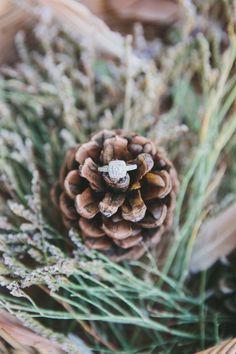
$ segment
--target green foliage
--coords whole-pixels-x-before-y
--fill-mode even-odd
[[[195,37],[188,29],[190,18],[188,13],[176,44],[162,44],[162,54],[156,58],[156,67],[152,60],[143,59],[144,67],[130,71],[128,58],[118,65],[95,55],[81,46],[55,26],[40,22],[34,29],[35,42],[33,48],[27,48],[23,32],[17,35],[16,40],[20,61],[13,67],[2,67],[0,81],[0,273],[0,307],[12,312],[37,332],[61,344],[68,353],[84,353],[90,348],[96,352],[137,353],[191,353],[218,341],[221,337],[220,326],[227,322],[234,323],[234,319],[222,313],[216,314],[206,303],[206,277],[202,276],[197,294],[185,285],[193,243],[200,227],[210,210],[210,206],[222,202],[217,195],[218,186],[229,194],[233,192],[233,187],[226,187],[222,178],[221,162],[226,156],[231,163],[235,149],[236,120],[234,103],[236,96],[234,67],[236,54],[236,36],[220,32],[217,42],[209,27],[204,35],[201,28]],[[71,230],[68,234],[62,231],[58,214],[50,199],[50,189],[57,179],[66,149],[76,143],[86,141],[90,133],[105,128],[121,128],[136,130],[151,137],[159,144],[165,145],[174,159],[179,172],[181,185],[173,230],[174,235],[166,235],[167,245],[148,253],[144,260],[119,265],[115,264],[102,255],[85,248],[78,234]],[[227,36],[228,46],[223,53],[219,53],[222,35]],[[234,181],[235,170],[228,167],[227,181]],[[164,110],[163,103],[168,97],[171,102]],[[87,349],[77,336],[87,343]],[[210,49],[214,41],[214,50]],[[200,7],[198,16],[202,15]]]

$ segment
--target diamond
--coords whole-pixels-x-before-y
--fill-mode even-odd
[[[121,160],[113,160],[115,161],[110,161],[108,167],[108,173],[110,178],[114,180],[118,180],[125,177],[127,172],[126,164],[125,161]]]

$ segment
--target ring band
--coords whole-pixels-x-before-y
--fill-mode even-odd
[[[101,172],[108,173],[110,179],[114,180],[118,180],[125,177],[127,173],[127,171],[131,171],[137,169],[137,165],[136,164],[132,164],[128,165],[122,160],[113,160],[109,162],[109,164],[104,166],[98,167],[98,171]]]

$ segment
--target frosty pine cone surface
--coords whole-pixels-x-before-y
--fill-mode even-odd
[[[61,170],[59,183],[60,195],[58,201],[65,226],[79,229],[86,245],[90,248],[102,251],[113,260],[120,261],[127,259],[139,259],[148,248],[157,244],[162,234],[171,225],[178,186],[176,171],[163,150],[155,146],[151,140],[133,133],[127,133],[123,131],[102,131],[92,136],[89,142],[70,149],[67,153],[64,164]],[[112,179],[108,172],[99,172],[98,168],[108,166],[110,162],[117,160],[123,161],[128,165],[136,165],[135,169],[126,172],[125,176],[117,180]]]

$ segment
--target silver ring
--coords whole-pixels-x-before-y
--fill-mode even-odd
[[[125,161],[121,160],[113,160],[109,162],[109,164],[104,166],[98,167],[98,171],[108,173],[110,179],[115,181],[125,177],[127,172],[127,171],[131,171],[137,169],[137,165],[135,164],[126,165]]]

